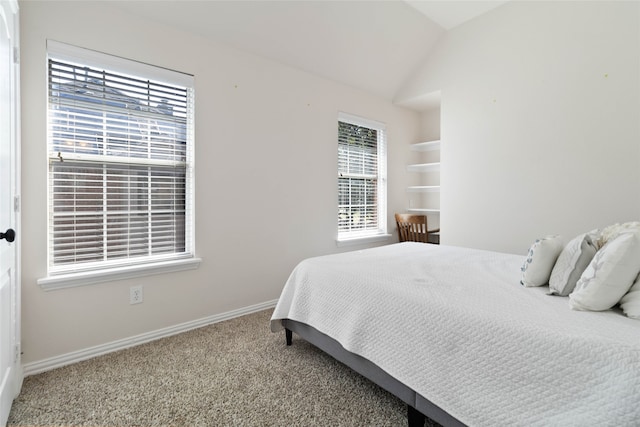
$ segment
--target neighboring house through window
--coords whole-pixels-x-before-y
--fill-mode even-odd
[[[346,114],[340,113],[338,119],[338,242],[351,240],[386,236],[386,148],[385,125],[381,123]]]
[[[41,281],[47,283],[54,277],[83,274],[89,277],[140,270],[150,270],[161,265],[186,265],[194,258],[193,215],[193,77],[188,75],[96,52],[48,41],[48,201],[48,278]]]

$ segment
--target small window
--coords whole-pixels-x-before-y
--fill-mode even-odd
[[[48,242],[49,276],[148,264],[193,257],[193,77],[184,74],[54,42],[48,42]]]
[[[378,236],[386,234],[386,147],[385,128],[384,124],[341,113],[338,122],[338,241]]]

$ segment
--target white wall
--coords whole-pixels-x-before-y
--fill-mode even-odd
[[[581,232],[615,222],[640,219],[640,2],[510,2],[447,33],[434,48],[424,65],[397,95],[399,103],[441,89],[442,182],[441,205],[442,243],[476,247],[523,254],[534,239],[543,235],[559,233],[569,238]]]
[[[152,22],[138,21],[110,3],[88,2],[21,2],[22,131],[23,309],[23,363],[34,362],[165,327],[276,299],[293,266],[303,258],[360,247],[337,248],[335,242],[337,222],[337,115],[339,110],[385,123],[388,130],[389,232],[394,232],[393,212],[404,209],[408,144],[417,141],[420,133],[420,114],[397,107],[375,96]],[[193,74],[196,82],[196,254],[204,260],[197,270],[46,292],[35,281],[47,275],[47,248],[46,62],[46,42],[47,38]],[[144,304],[128,305],[130,285],[144,284]]]

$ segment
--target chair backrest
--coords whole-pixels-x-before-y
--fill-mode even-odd
[[[427,219],[426,215],[414,214],[400,214],[396,213],[395,216],[400,242],[410,241],[428,243],[427,223]]]

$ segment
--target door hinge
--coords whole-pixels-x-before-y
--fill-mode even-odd
[[[17,195],[15,196],[14,197],[14,210],[16,213],[20,212],[20,197],[21,196]]]
[[[14,64],[19,64],[20,60],[20,55],[18,47],[14,47],[13,50],[13,60]]]
[[[20,347],[19,345],[15,345],[14,362],[15,363],[17,363],[19,361],[20,353]]]

